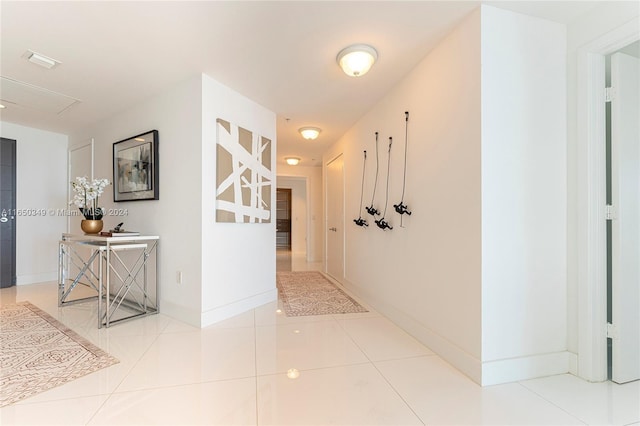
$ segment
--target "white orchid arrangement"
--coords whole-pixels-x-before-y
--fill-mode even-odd
[[[91,181],[85,176],[81,177],[76,177],[75,181],[71,182],[75,193],[72,201],[71,202],[77,206],[83,214],[85,219],[100,220],[103,215],[103,209],[98,206],[98,200],[104,191],[104,190],[111,182],[107,179],[94,179]]]

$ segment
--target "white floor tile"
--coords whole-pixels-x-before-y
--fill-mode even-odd
[[[97,425],[148,425],[155,424],[178,425],[247,425],[256,424],[256,391],[255,378],[203,383],[190,385],[159,388],[143,391],[119,393],[113,394],[88,424]]]
[[[259,375],[278,373],[283,373],[293,368],[301,370],[353,364],[368,362],[362,351],[357,347],[336,321],[317,322],[272,326],[256,327],[256,357],[257,371]]]
[[[371,364],[366,364],[300,372],[299,378],[291,379],[285,374],[258,377],[258,424],[263,425],[418,425],[423,424],[386,382]]]
[[[590,383],[569,374],[531,380],[521,382],[524,386],[588,424],[599,425],[626,425],[640,422],[640,381],[619,385],[612,382]]]
[[[452,425],[570,425],[582,424],[579,420],[547,401],[517,383],[493,386],[483,388],[476,384],[436,356],[423,357],[379,362],[375,364],[382,374],[411,407],[425,424]]]
[[[272,302],[259,307],[255,309],[255,325],[260,326],[279,325],[294,324],[325,321],[334,321],[333,315],[298,316],[290,317],[286,316],[282,301],[280,300],[277,302]]]
[[[231,328],[254,327],[255,320],[254,319],[255,314],[253,310],[240,314],[225,320],[223,320],[214,324],[203,328],[202,330]],[[200,328],[171,318],[171,321],[163,331],[163,333],[176,333],[200,331]]]
[[[0,422],[3,426],[14,425],[85,425],[108,397],[106,394],[102,396],[80,397],[71,399],[27,404],[16,404],[6,407],[0,408]]]
[[[120,361],[121,362],[97,371],[64,384],[34,395],[17,403],[20,404],[30,404],[36,402],[52,401],[89,396],[108,395],[117,388],[134,366],[133,362]]]
[[[236,328],[234,329],[214,329],[185,333],[168,333],[159,335],[151,346],[118,388],[119,392],[159,387],[247,377],[255,375],[255,340],[253,328]]]
[[[356,299],[360,304],[368,310],[368,312],[349,313],[339,314],[332,314],[333,318],[337,320],[359,319],[366,318],[381,317],[381,315],[377,312],[371,308],[362,303],[357,299]]]
[[[204,329],[190,326],[161,314],[137,319],[98,330],[95,302],[57,307],[57,283],[51,282],[0,290],[0,304],[29,301],[119,359],[120,363],[32,397],[0,410],[1,424],[249,424],[299,424],[314,425],[337,424],[451,424],[456,425],[489,424],[549,424],[640,425],[640,381],[621,386],[611,383],[588,383],[569,375],[551,377],[504,385],[481,388],[372,309],[369,313],[304,317],[285,317],[281,302],[274,302]],[[304,270],[317,268],[298,259],[291,262],[292,269]]]
[[[338,320],[347,332],[364,352],[370,360],[374,361],[394,359],[412,357],[424,355],[430,355],[434,353],[414,338],[384,317],[372,317],[370,318],[350,319]]]
[[[85,336],[87,339],[108,353],[114,356],[122,363],[130,363],[132,366],[136,364],[157,338],[156,334],[130,335],[115,335],[108,333]]]
[[[172,319],[162,332],[163,333],[179,333],[194,332],[198,332],[202,329],[200,328],[175,319]]]
[[[255,327],[255,315],[253,310],[246,312],[224,320],[218,322],[212,325],[205,327],[204,329],[226,328]]]

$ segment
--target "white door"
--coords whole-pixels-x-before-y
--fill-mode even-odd
[[[326,197],[327,211],[326,215],[327,219],[326,240],[326,267],[327,273],[337,280],[342,281],[344,277],[344,166],[342,154],[330,162],[327,166],[327,190]]]
[[[616,212],[612,224],[612,322],[614,330],[612,341],[612,380],[618,383],[623,383],[640,379],[640,125],[640,68],[638,59],[622,53],[612,54],[611,67],[611,84],[614,92],[611,106],[612,152],[612,203]]]

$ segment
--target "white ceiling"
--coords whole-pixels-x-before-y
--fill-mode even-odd
[[[277,113],[278,161],[291,154],[302,157],[302,165],[318,165],[323,151],[334,142],[400,80],[459,22],[479,5],[480,1],[342,2],[313,1],[281,2],[144,1],[134,2],[53,1],[24,2],[2,0],[0,4],[0,74],[4,77],[37,86],[81,101],[59,114],[11,105],[0,112],[1,120],[67,134],[120,112],[180,81],[204,73]],[[522,1],[518,2],[484,2],[503,8],[560,22],[567,23],[596,6],[599,2]],[[334,60],[338,51],[354,42],[374,45],[379,53],[379,59],[368,75],[351,79],[342,73]],[[28,62],[23,54],[29,49],[63,62],[51,71]],[[306,124],[323,128],[319,140],[312,142],[303,141],[296,129]]]

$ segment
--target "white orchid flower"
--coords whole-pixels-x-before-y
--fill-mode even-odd
[[[79,177],[75,177],[75,181],[71,182],[72,187],[75,194],[70,204],[74,204],[83,210],[86,218],[94,218],[103,214],[99,211],[102,209],[98,206],[98,198],[103,193],[106,186],[110,184],[109,179],[94,179],[90,182],[86,176]]]

